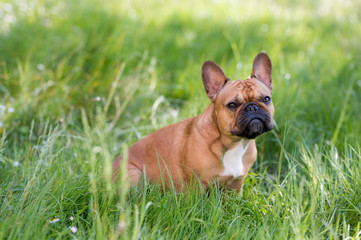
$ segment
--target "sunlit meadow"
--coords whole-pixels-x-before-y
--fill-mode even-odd
[[[361,150],[359,141],[361,136],[361,1],[270,1],[189,1],[97,1],[25,0],[0,1],[0,239],[243,239],[361,239]],[[126,157],[128,146],[155,130],[161,127],[201,113],[209,103],[202,85],[200,70],[204,60],[213,60],[220,65],[231,79],[245,79],[250,75],[252,60],[261,51],[267,52],[273,63],[273,99],[275,106],[275,129],[257,139],[258,158],[246,180],[242,194],[214,188],[206,195],[191,189],[187,194],[177,194],[172,191],[163,192],[161,187],[146,184],[144,189],[130,193],[125,179],[111,185],[111,163],[120,152]]]

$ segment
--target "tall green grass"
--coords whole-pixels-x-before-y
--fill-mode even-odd
[[[360,3],[356,1],[331,2],[327,1],[254,1],[247,3],[227,1],[169,1],[85,1],[14,1],[0,4],[0,238],[17,239],[71,238],[86,239],[220,239],[359,239],[361,235],[361,150],[359,142],[361,135],[361,92]],[[161,186],[149,185],[146,181],[144,189],[131,193],[124,177],[119,183],[111,184],[111,162],[121,152],[126,159],[128,146],[158,128],[198,114],[209,104],[200,79],[200,69],[203,61],[210,59],[220,64],[231,79],[246,79],[251,72],[253,57],[263,49],[272,58],[276,128],[257,139],[258,158],[245,182],[242,194],[215,188],[205,195],[191,189],[188,193],[163,192]],[[70,232],[72,225],[77,227],[77,233]],[[50,223],[55,216],[60,221]]]

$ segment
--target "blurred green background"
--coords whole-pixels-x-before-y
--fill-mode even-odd
[[[154,128],[197,114],[208,104],[200,78],[200,69],[203,61],[210,59],[222,66],[231,79],[243,79],[249,77],[253,57],[262,50],[269,54],[273,62],[274,100],[276,107],[276,121],[281,128],[287,122],[292,125],[292,142],[302,138],[311,143],[327,140],[343,144],[345,139],[354,143],[361,129],[357,123],[360,116],[359,98],[360,84],[360,5],[358,1],[214,1],[180,2],[146,1],[15,1],[1,4],[0,84],[1,104],[7,108],[2,115],[2,128],[6,128],[11,138],[20,140],[28,134],[33,119],[36,131],[41,132],[42,124],[48,120],[53,124],[61,123],[63,127],[70,130],[79,125],[79,109],[84,107],[89,114],[93,113],[96,106],[105,103],[120,68],[125,67],[114,94],[115,98],[110,104],[109,121],[116,111],[116,104],[122,104],[129,93],[135,91],[124,111],[114,123],[116,128],[148,127],[153,103],[161,96],[165,96],[155,117],[160,119]],[[341,132],[343,137],[337,138]]]
[[[270,199],[278,185],[294,172],[296,186],[303,179],[314,179],[318,172],[310,164],[320,156],[320,166],[333,168],[306,184],[311,189],[320,187],[325,191],[326,187],[320,179],[328,179],[328,194],[335,195],[329,202],[318,211],[327,214],[319,223],[328,222],[333,226],[309,228],[310,217],[304,219],[305,230],[284,236],[305,238],[315,234],[340,236],[336,226],[344,220],[343,237],[357,233],[361,211],[359,167],[360,162],[361,112],[361,1],[298,1],[294,0],[228,1],[106,1],[16,0],[0,2],[0,134],[3,138],[0,150],[1,191],[0,202],[15,205],[13,197],[21,202],[17,211],[23,211],[27,201],[28,181],[35,171],[48,171],[40,185],[32,186],[32,192],[39,192],[54,175],[73,184],[81,178],[89,185],[88,150],[100,145],[107,151],[95,161],[100,165],[104,159],[114,159],[121,151],[121,143],[129,145],[158,128],[198,114],[209,104],[201,80],[200,70],[204,60],[211,60],[219,64],[232,80],[244,79],[250,76],[253,58],[261,51],[268,52],[273,64],[273,99],[275,106],[275,130],[257,139],[258,159],[245,185],[248,199],[260,197],[253,191],[260,178],[268,178],[258,186]],[[8,211],[4,206],[1,219],[9,224],[1,229],[13,236],[19,236],[12,224],[22,219],[8,220]],[[45,148],[56,161],[41,170],[38,164]],[[92,169],[101,185],[106,171],[94,169],[95,164]],[[64,192],[45,188],[48,195],[63,196]],[[334,178],[334,171],[344,174],[341,186]],[[39,225],[37,232],[49,237],[49,231]],[[70,209],[63,205],[61,213],[67,216]],[[85,187],[81,191],[85,196],[89,189]],[[30,217],[34,212],[30,210],[24,215]],[[12,190],[15,185],[19,190],[17,194]],[[259,224],[268,222],[260,217]],[[166,227],[158,226],[158,230],[165,231]],[[339,217],[337,221],[333,217],[336,211]],[[287,192],[291,195],[295,192],[290,188]],[[44,218],[55,214],[52,210]],[[33,236],[30,228],[27,237]],[[55,166],[67,166],[61,170]],[[96,236],[90,233],[82,237]]]
[[[70,133],[81,128],[80,109],[84,108],[92,122],[96,107],[107,107],[107,120],[117,141],[114,145],[124,142],[133,142],[160,127],[200,113],[209,103],[204,92],[200,76],[200,69],[203,62],[209,59],[217,62],[231,79],[245,79],[250,75],[253,58],[260,51],[268,52],[273,63],[274,99],[276,111],[275,120],[278,127],[274,133],[280,138],[287,132],[287,148],[291,153],[300,141],[308,145],[328,143],[341,147],[355,144],[361,133],[360,114],[360,64],[361,48],[359,42],[361,31],[359,11],[361,3],[356,1],[210,1],[185,2],[181,1],[28,1],[2,2],[1,12],[0,59],[1,129],[6,129],[9,141],[18,142],[28,138],[33,121],[34,142],[42,132],[47,121],[53,126],[60,124],[63,129]],[[267,159],[278,160],[279,147],[276,139],[269,135],[260,139],[260,144]],[[113,95],[109,95],[113,87]]]

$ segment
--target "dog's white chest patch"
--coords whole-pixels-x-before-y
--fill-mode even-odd
[[[233,178],[237,178],[244,175],[244,168],[242,158],[243,160],[243,156],[247,149],[249,141],[245,140],[241,140],[235,147],[231,149],[226,151],[223,158],[223,169],[220,174],[220,176],[232,176]]]

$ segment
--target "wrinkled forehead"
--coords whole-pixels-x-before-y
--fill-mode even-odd
[[[227,99],[231,97],[236,97],[241,101],[251,101],[255,99],[257,99],[264,96],[265,95],[271,95],[271,92],[269,88],[264,84],[260,81],[256,79],[247,79],[245,80],[240,80],[232,81],[226,84],[222,90],[222,98]]]

